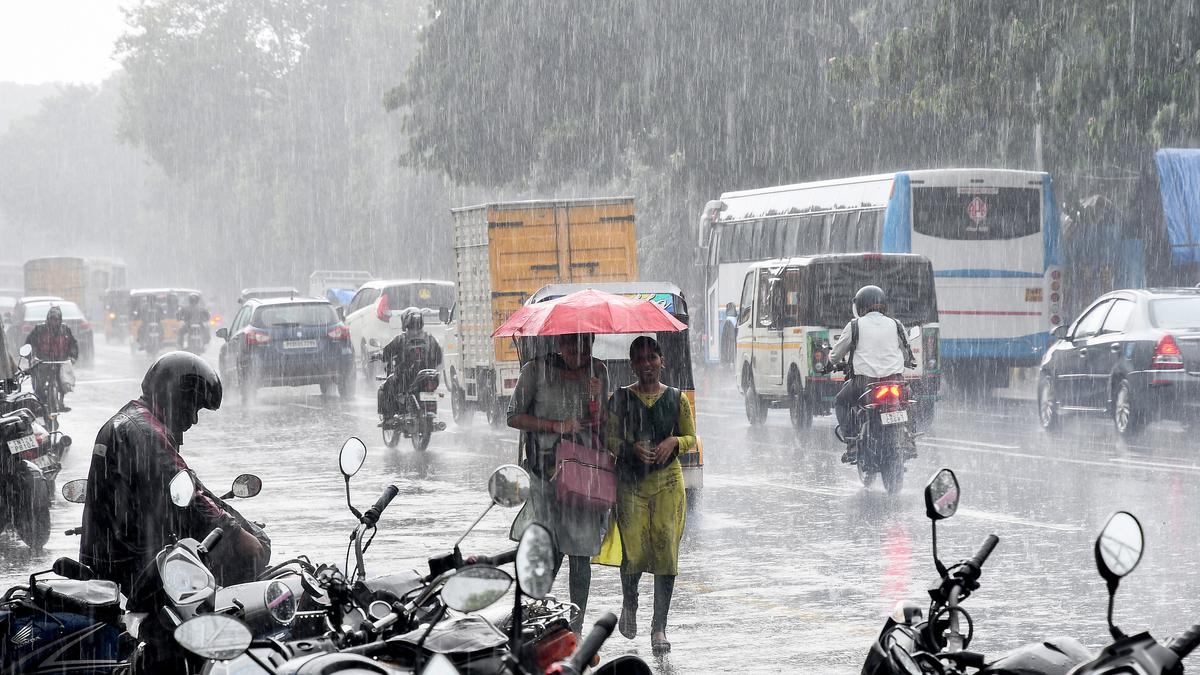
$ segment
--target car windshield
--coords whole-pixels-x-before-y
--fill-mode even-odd
[[[430,283],[413,283],[401,285],[391,286],[386,289],[388,307],[392,310],[399,310],[408,307],[437,310],[443,307],[448,309],[453,306],[455,299],[454,287],[450,285]]]
[[[292,325],[324,325],[336,323],[338,319],[331,306],[327,304],[309,303],[305,304],[290,304],[259,307],[256,311],[252,323],[257,326],[264,327],[272,327]]]
[[[1150,304],[1150,317],[1152,325],[1158,328],[1169,329],[1200,329],[1200,297],[1183,297],[1153,300]]]
[[[84,320],[85,318],[81,311],[74,303],[65,301],[56,303],[46,302],[41,302],[26,304],[24,310],[23,320],[27,322],[39,322],[44,321],[51,306],[56,305],[60,307],[64,320]]]

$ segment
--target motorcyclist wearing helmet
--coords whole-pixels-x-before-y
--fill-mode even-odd
[[[25,343],[31,345],[34,357],[40,361],[77,361],[79,354],[78,343],[71,330],[63,321],[62,311],[59,306],[53,305],[48,309],[45,321],[33,329],[27,337]],[[34,369],[33,384],[36,396],[44,402],[47,398],[47,377],[58,377],[61,383],[59,391],[62,396],[70,390],[73,378],[66,379],[62,378],[60,367],[51,367],[47,365]],[[64,403],[58,409],[64,412],[71,411]]]
[[[870,383],[879,380],[902,376],[905,367],[915,367],[915,361],[902,323],[886,315],[888,307],[884,291],[877,286],[869,285],[859,289],[854,298],[852,310],[855,317],[842,331],[829,356],[830,363],[837,363],[849,357],[846,381],[835,400],[835,413],[843,438],[852,439],[858,432],[853,427],[852,408]],[[842,462],[854,462],[854,445],[842,457]]]
[[[200,357],[186,352],[169,352],[159,357],[147,371],[142,382],[142,397],[129,402],[101,428],[96,438],[88,476],[79,561],[92,567],[99,577],[117,582],[128,596],[138,574],[152,562],[156,554],[175,537],[202,539],[215,527],[224,527],[225,534],[206,560],[220,586],[251,581],[265,567],[270,555],[270,543],[265,534],[195,480],[197,489],[192,505],[181,509],[170,502],[168,484],[177,472],[189,468],[178,452],[185,432],[197,423],[200,409],[218,410],[222,399],[222,384],[216,371]]]
[[[204,334],[203,344],[207,345],[210,339],[208,328],[208,323],[211,318],[209,311],[202,305],[200,293],[192,293],[188,295],[187,304],[178,309],[176,318],[182,322],[178,338],[182,347],[190,326],[197,324],[204,328]]]
[[[409,384],[420,370],[440,367],[442,363],[442,352],[437,340],[423,330],[424,321],[421,309],[409,306],[401,312],[402,333],[394,337],[383,349],[378,357],[384,362],[388,378],[379,389],[377,402],[379,414],[387,420],[400,412],[400,397],[408,388]]]
[[[140,345],[145,345],[148,328],[152,325],[159,324],[161,329],[161,323],[166,318],[165,299],[149,296],[144,299],[139,307],[134,310],[134,315],[140,322],[137,339]]]

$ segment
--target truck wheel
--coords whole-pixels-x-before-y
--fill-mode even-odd
[[[768,411],[762,399],[757,393],[752,377],[748,373],[745,377],[744,398],[744,404],[747,418],[751,426],[758,426],[764,424],[766,420]]]
[[[468,403],[465,398],[465,391],[461,388],[451,384],[451,398],[452,418],[456,425],[461,426],[467,426],[473,419],[473,410],[468,407]]]
[[[798,373],[794,368],[789,377],[788,387],[789,407],[790,418],[794,429],[798,432],[811,428],[813,416],[812,411],[801,385]]]
[[[497,397],[490,402],[486,409],[487,420],[493,428],[500,428],[504,426],[507,420],[507,400],[502,398]]]

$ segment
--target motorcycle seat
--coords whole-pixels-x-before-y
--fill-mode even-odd
[[[100,618],[106,620],[115,620],[121,614],[121,596],[118,585],[114,582],[106,580],[81,581],[68,579],[62,580],[37,580],[36,585],[37,593],[43,600],[44,608],[51,613],[64,612]]]

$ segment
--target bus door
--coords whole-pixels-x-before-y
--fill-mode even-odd
[[[755,302],[755,314],[753,331],[753,365],[755,381],[762,392],[781,386],[783,382],[783,361],[782,346],[783,341],[782,318],[779,311],[782,288],[780,278],[767,269],[761,269],[758,274]]]

